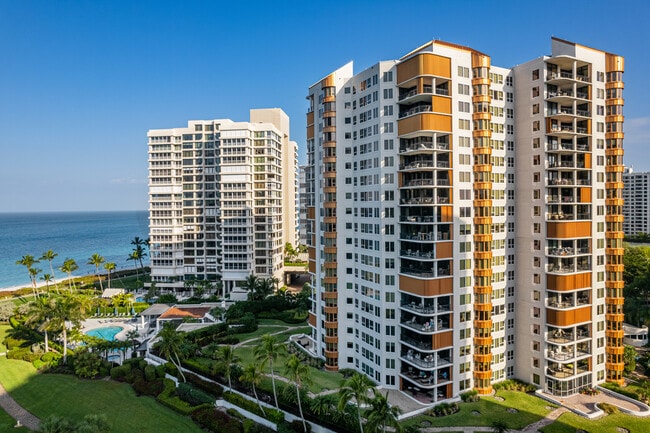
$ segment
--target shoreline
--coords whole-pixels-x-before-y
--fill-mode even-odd
[[[66,277],[57,278],[48,284],[52,285],[50,286],[66,282],[70,279],[84,278],[91,277],[96,278],[96,275],[93,273],[82,275],[74,275],[70,278]],[[19,285],[4,287],[0,287],[0,292],[6,292],[15,291],[23,289],[33,290],[31,284],[23,284]],[[36,288],[46,287],[48,283],[41,281],[36,283]],[[103,281],[107,281],[107,273],[100,273],[99,276],[103,278]],[[116,280],[120,277],[113,277],[112,280]]]

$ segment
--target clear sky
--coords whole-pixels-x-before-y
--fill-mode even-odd
[[[308,86],[352,59],[358,72],[380,60],[396,59],[431,39],[440,39],[472,47],[490,55],[495,66],[510,67],[550,53],[551,35],[625,56],[625,162],[637,171],[650,171],[650,88],[648,84],[650,7],[649,1],[436,1],[373,1],[142,1],[130,0],[58,1],[0,0],[0,212],[79,210],[127,210],[147,208],[147,130],[185,126],[188,119],[229,118],[244,122],[250,108],[281,107],[291,118],[291,138],[300,144],[300,162],[304,162],[306,96]]]

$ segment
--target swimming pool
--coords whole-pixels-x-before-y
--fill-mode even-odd
[[[109,327],[105,327],[97,328],[87,331],[86,334],[87,335],[99,338],[106,340],[111,341],[115,340],[115,336],[125,328],[117,326],[111,326]]]

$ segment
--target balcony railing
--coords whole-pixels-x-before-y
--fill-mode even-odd
[[[434,251],[425,252],[421,252],[418,250],[405,249],[407,250],[401,250],[400,253],[401,256],[412,257],[426,259],[435,259],[435,255]]]
[[[403,118],[412,115],[424,112],[431,112],[432,110],[432,106],[430,105],[421,105],[412,108],[404,112],[400,113],[399,118]]]

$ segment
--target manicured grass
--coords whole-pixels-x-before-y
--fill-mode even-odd
[[[622,427],[630,431],[630,433],[645,433],[650,431],[650,418],[640,418],[620,413],[609,415],[593,420],[589,420],[572,413],[564,413],[554,422],[540,430],[544,433],[575,433],[577,429],[592,433],[616,433],[616,427]]]
[[[16,421],[11,416],[1,409],[0,410],[0,432],[29,432],[30,430],[25,427],[18,428],[14,428]]]
[[[405,422],[406,425],[414,424],[419,425],[423,421],[428,421],[432,427],[482,426],[490,427],[494,421],[499,420],[505,421],[510,429],[520,429],[539,420],[551,411],[545,408],[550,405],[545,401],[534,396],[514,391],[499,391],[497,395],[505,400],[499,401],[491,397],[482,397],[478,403],[459,403],[461,411],[452,415],[441,417],[434,417],[423,415],[414,418]],[[517,413],[511,413],[506,410],[510,408],[517,409]],[[481,413],[474,416],[473,412]]]
[[[81,380],[69,375],[49,374],[38,374],[31,364],[19,361],[0,358],[0,381],[18,403],[41,419],[53,414],[74,419],[81,419],[84,415],[104,413],[112,426],[111,432],[120,433],[124,432],[155,433],[166,431],[175,431],[191,433],[198,433],[202,431],[188,418],[184,417],[161,405],[149,397],[137,397],[129,385],[111,381],[99,380],[95,381]]]
[[[257,330],[253,332],[240,334],[233,334],[233,336],[237,338],[242,342],[255,338],[258,338],[265,334],[273,334],[273,333],[285,330],[290,326],[285,324],[283,325],[259,325]]]

